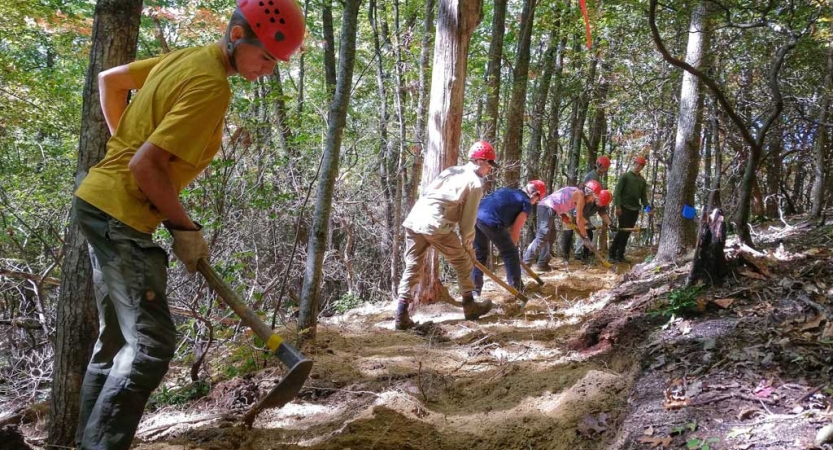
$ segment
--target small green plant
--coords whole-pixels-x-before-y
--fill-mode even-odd
[[[687,440],[686,445],[686,449],[701,450],[711,450],[711,446],[719,442],[719,438],[711,437],[705,439],[691,438]]]
[[[342,314],[350,310],[358,307],[362,304],[363,300],[351,292],[346,292],[337,300],[333,303],[333,307],[336,312]]]
[[[693,287],[675,289],[668,294],[668,304],[654,312],[658,314],[668,316],[679,316],[696,310],[697,304],[697,296],[701,290],[701,286],[691,286]]]
[[[697,421],[693,421],[685,424],[674,427],[671,431],[671,435],[676,435],[681,434],[687,431],[691,432],[696,431],[697,427]]]
[[[169,389],[164,385],[154,392],[151,399],[152,405],[156,407],[164,405],[181,405],[205,396],[210,392],[210,385],[207,381],[199,380],[179,389]]]

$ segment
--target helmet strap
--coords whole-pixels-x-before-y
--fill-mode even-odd
[[[230,40],[227,44],[226,49],[229,60],[229,62],[232,68],[236,71],[237,71],[237,67],[234,53],[235,53],[236,46],[236,42],[231,42]]]

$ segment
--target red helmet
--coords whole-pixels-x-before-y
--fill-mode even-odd
[[[634,163],[637,164],[644,166],[647,164],[647,159],[641,156],[635,156],[633,160]]]
[[[476,141],[470,148],[468,155],[470,160],[481,159],[487,160],[493,167],[499,167],[495,161],[496,155],[494,148],[489,142],[483,141]]]
[[[237,7],[244,17],[265,49],[273,56],[279,60],[286,61],[297,51],[303,40],[305,32],[305,21],[303,12],[295,0],[237,0]]]
[[[603,168],[609,168],[611,162],[608,156],[601,156],[597,158],[596,163],[597,166]]]
[[[588,195],[592,192],[597,196],[599,196],[602,190],[601,186],[599,182],[595,180],[590,180],[585,183],[584,190],[585,194]]]
[[[546,186],[544,182],[540,180],[530,180],[527,185],[527,192],[537,192],[540,200],[546,196]],[[535,191],[531,190],[534,189]]]
[[[599,205],[603,207],[609,205],[612,199],[612,195],[609,190],[602,190],[599,195],[598,197],[599,201]]]

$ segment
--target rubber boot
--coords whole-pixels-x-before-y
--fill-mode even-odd
[[[475,302],[471,292],[462,295],[463,310],[465,319],[470,320],[476,320],[489,312],[492,308],[492,302],[488,299],[481,302]]]
[[[400,299],[397,306],[397,311],[395,316],[395,320],[394,329],[402,331],[407,330],[413,328],[417,324],[409,318],[408,308],[409,304],[406,300]]]

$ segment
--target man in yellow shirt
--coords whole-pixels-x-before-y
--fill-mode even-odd
[[[176,332],[166,300],[167,254],[150,236],[163,220],[174,238],[173,251],[192,274],[199,259],[209,255],[200,225],[191,219],[178,199],[179,193],[210,163],[220,147],[225,113],[232,97],[227,77],[238,73],[251,82],[274,71],[277,60],[286,61],[300,46],[306,29],[303,14],[295,0],[239,0],[223,38],[215,44],[176,51],[166,55],[112,68],[99,74],[100,102],[111,136],[105,158],[90,171],[76,192],[74,208],[81,230],[89,243],[99,318],[99,334],[82,386],[80,415],[76,441],[79,448],[87,450],[129,449],[149,395],[163,379],[175,350]],[[127,94],[134,89],[140,89],[128,106]]]

